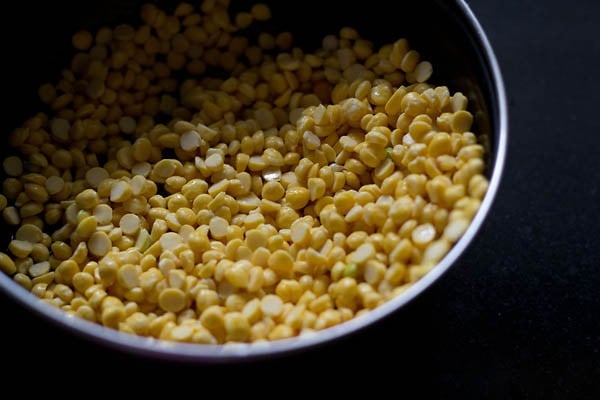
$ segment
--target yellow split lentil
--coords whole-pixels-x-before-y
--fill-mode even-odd
[[[232,16],[227,1],[204,0],[199,7],[183,2],[170,14],[149,3],[141,7],[141,26],[121,25],[92,32],[81,30],[71,38],[77,54],[58,82],[41,85],[38,95],[49,111],[36,113],[8,137],[14,153],[4,159],[0,212],[15,234],[0,256],[0,269],[33,294],[75,316],[129,333],[176,341],[207,344],[279,340],[330,327],[365,313],[406,290],[438,263],[466,231],[487,190],[483,148],[472,131],[474,120],[464,94],[427,83],[435,68],[403,39],[379,48],[350,27],[323,39],[322,46],[313,53],[294,47],[291,33],[260,33],[255,43],[245,36],[244,28],[271,19],[270,7],[259,3]]]

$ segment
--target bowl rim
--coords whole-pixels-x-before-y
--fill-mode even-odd
[[[325,330],[279,341],[251,343],[228,343],[224,345],[206,345],[170,342],[147,337],[136,336],[105,327],[70,315],[42,301],[17,284],[6,274],[0,272],[0,290],[28,309],[65,329],[97,343],[141,356],[173,360],[218,363],[245,361],[293,352],[323,344],[330,341],[356,332],[380,320],[405,306],[422,293],[442,276],[458,259],[475,237],[486,217],[496,196],[504,167],[508,137],[508,107],[503,79],[498,62],[491,46],[480,24],[465,0],[454,0],[467,25],[479,50],[481,50],[484,69],[490,73],[492,98],[498,114],[493,128],[497,136],[494,161],[488,189],[479,209],[466,232],[441,261],[429,272],[400,295],[365,314]]]

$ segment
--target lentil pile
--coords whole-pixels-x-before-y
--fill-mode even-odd
[[[4,177],[0,206],[4,221],[15,230],[5,254],[0,252],[0,268],[34,295],[72,315],[126,332],[169,340],[209,344],[283,339],[339,324],[371,310],[400,293],[433,268],[467,229],[487,189],[482,147],[470,130],[473,120],[465,95],[426,83],[433,69],[404,38],[378,48],[349,27],[323,39],[321,48],[311,53],[294,47],[291,33],[260,33],[254,43],[244,32],[253,22],[269,20],[271,12],[265,4],[252,5],[248,11],[230,15],[227,0],[205,0],[197,7],[184,2],[168,13],[150,4],[141,7],[142,26],[125,25],[75,33],[72,41],[77,52],[57,84],[43,84],[38,93],[47,110],[33,116],[9,135],[14,154],[3,160]]]

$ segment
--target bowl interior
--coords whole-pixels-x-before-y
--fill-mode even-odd
[[[254,37],[261,31],[276,32],[289,31],[294,34],[294,44],[302,48],[313,49],[320,45],[322,39],[326,34],[337,33],[341,27],[348,26],[356,28],[362,37],[374,41],[376,45],[390,43],[401,37],[408,38],[412,47],[420,52],[423,58],[432,62],[435,70],[430,82],[449,86],[452,91],[459,90],[469,97],[471,109],[477,114],[475,129],[478,134],[490,135],[491,142],[495,140],[492,127],[497,125],[497,99],[488,61],[481,48],[480,38],[472,29],[459,6],[460,1],[435,0],[414,2],[401,0],[378,7],[356,9],[341,1],[326,2],[314,0],[304,0],[299,7],[290,7],[289,2],[263,1],[272,7],[274,19],[249,30],[247,35]],[[115,26],[120,23],[139,23],[139,9],[145,0],[111,0],[74,3],[63,1],[39,4],[35,14],[26,12],[31,5],[26,2],[15,2],[12,15],[24,16],[20,22],[28,27],[18,32],[6,25],[1,28],[3,35],[2,43],[5,53],[12,62],[5,66],[9,79],[4,81],[6,98],[11,99],[10,112],[6,116],[5,130],[9,131],[34,112],[43,108],[36,95],[39,84],[56,81],[62,68],[69,65],[74,50],[70,44],[72,34],[82,28],[93,30],[103,26]],[[248,3],[234,0],[231,10],[248,10]],[[160,6],[171,7],[180,1],[159,1]],[[495,146],[490,142],[491,155]],[[2,146],[3,155],[7,149]]]
[[[248,35],[255,36],[261,31],[275,32],[288,31],[294,33],[295,45],[308,49],[317,48],[326,34],[337,33],[342,26],[353,26],[364,38],[374,41],[376,45],[391,43],[401,37],[408,38],[412,47],[420,52],[423,58],[432,62],[435,71],[430,82],[449,86],[452,91],[462,91],[469,99],[470,109],[476,116],[474,130],[488,149],[487,155],[488,177],[492,177],[501,140],[499,133],[502,106],[490,59],[484,48],[481,33],[475,30],[460,1],[435,0],[429,1],[397,1],[374,7],[357,8],[346,2],[329,2],[305,0],[292,6],[287,1],[264,1],[270,4],[273,12],[273,20],[248,31]],[[36,13],[29,12],[32,5],[27,2],[12,2],[12,16],[22,28],[18,32],[6,23],[1,28],[3,46],[7,60],[5,64],[4,95],[5,100],[4,131],[1,137],[0,154],[3,159],[11,150],[5,143],[8,133],[36,112],[44,109],[37,96],[37,88],[44,82],[56,82],[62,68],[69,65],[74,51],[71,45],[71,34],[82,28],[94,30],[102,26],[115,26],[123,22],[138,23],[139,7],[146,1],[132,0],[102,0],[104,1],[74,2],[59,1],[36,4]],[[11,234],[2,220],[0,226],[0,247],[5,249]],[[232,10],[249,9],[249,3],[233,0]],[[157,2],[167,8],[179,2]]]

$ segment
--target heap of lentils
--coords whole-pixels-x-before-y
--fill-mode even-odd
[[[482,148],[471,128],[473,120],[464,94],[427,83],[433,68],[404,38],[378,48],[349,27],[323,38],[322,47],[311,53],[292,46],[291,33],[260,33],[253,42],[244,32],[253,22],[269,20],[271,12],[265,4],[254,4],[249,10],[230,15],[228,0],[204,0],[199,7],[184,2],[168,13],[149,3],[141,8],[142,26],[121,25],[76,33],[71,40],[77,52],[57,83],[41,85],[39,95],[47,110],[34,115],[8,136],[14,154],[3,160],[4,178],[0,203],[3,219],[15,232],[5,253],[0,253],[0,268],[33,295],[73,316],[136,335],[203,344],[276,340],[322,330],[366,313],[404,291],[436,265],[467,229],[487,189]]]

